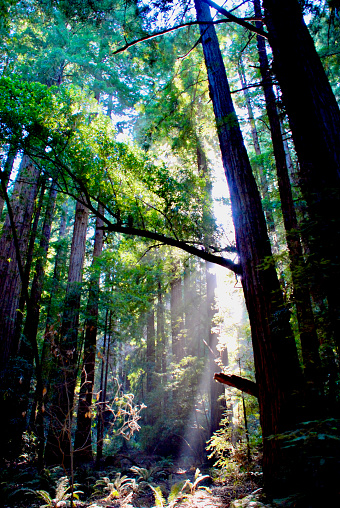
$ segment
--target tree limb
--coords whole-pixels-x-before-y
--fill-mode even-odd
[[[141,42],[143,42],[172,32],[176,30],[187,26],[191,26],[198,25],[203,23],[198,21],[191,21],[193,22],[188,22],[177,25],[171,28],[160,31],[156,33],[150,34],[140,38],[132,41],[112,52],[112,55],[118,54]],[[230,19],[224,19],[222,20],[218,20],[210,22],[203,22],[206,24],[214,24],[212,25],[223,23],[230,22]],[[241,19],[235,18],[241,21]],[[254,30],[256,30],[254,26]],[[252,26],[254,25],[249,25]]]
[[[259,395],[258,390],[258,385],[254,382],[236,375],[227,375],[223,373],[214,373],[214,379],[219,382],[223,384],[234,387],[244,392],[254,396],[258,398]]]
[[[268,33],[259,28],[258,28],[244,20],[235,16],[228,11],[211,0],[202,0],[208,5],[216,10],[220,13],[228,18],[228,20],[234,22],[255,33],[265,38],[268,38]]]
[[[165,245],[173,246],[185,251],[207,261],[229,269],[238,275],[241,275],[241,268],[239,264],[237,264],[230,260],[210,253],[197,247],[188,244],[184,241],[178,240],[155,232],[119,224],[111,224],[106,225],[103,229],[108,231],[146,238],[160,242]],[[104,217],[105,222],[107,222]]]

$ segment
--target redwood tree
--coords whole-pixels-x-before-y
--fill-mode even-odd
[[[104,235],[102,218],[97,217],[93,252],[92,269],[87,306],[87,315],[85,327],[84,356],[83,365],[81,375],[81,384],[79,396],[79,401],[77,417],[77,426],[74,446],[77,458],[89,461],[93,459],[92,448],[91,430],[92,422],[92,407],[94,383],[96,351],[96,344],[98,324],[98,314],[100,283],[100,272],[96,264],[102,252]],[[98,210],[101,214],[105,212],[100,204]]]
[[[223,164],[229,187],[236,238],[236,244],[242,271],[242,284],[250,321],[261,415],[261,423],[264,440],[264,459],[263,464],[266,481],[276,491],[281,485],[282,450],[277,440],[268,440],[269,436],[281,433],[292,427],[300,415],[294,394],[301,389],[302,381],[295,343],[289,324],[289,314],[284,306],[282,295],[273,260],[259,193],[253,175],[232,101],[227,77],[215,30],[212,25],[201,23],[200,28],[204,55],[208,76],[210,94],[214,110]],[[209,6],[201,0],[195,0],[198,22],[211,21]],[[285,370],[289,367],[289,377]]]
[[[81,202],[77,201],[70,257],[66,294],[62,322],[57,345],[56,359],[58,367],[55,383],[55,390],[50,410],[50,425],[45,454],[46,462],[53,463],[67,464],[72,458],[71,426],[74,407],[74,394],[77,376],[79,351],[78,346],[78,333],[82,275],[85,253],[85,247],[88,218],[88,210]]]

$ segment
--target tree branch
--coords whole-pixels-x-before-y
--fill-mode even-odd
[[[188,22],[180,24],[168,29],[166,29],[156,33],[147,35],[138,39],[132,41],[112,52],[112,55],[118,54],[141,42],[143,42],[172,32],[176,30],[187,26],[191,26],[203,24],[211,24],[213,25],[232,21],[229,19],[223,19],[209,22],[204,22],[204,23],[197,21]],[[240,18],[235,18],[238,19]],[[249,25],[252,26],[254,25]]]
[[[228,11],[211,0],[202,0],[208,5],[216,10],[220,13],[228,18],[228,20],[234,22],[255,33],[265,38],[268,38],[268,33],[259,28],[258,28],[244,20],[235,16]]]
[[[214,379],[219,382],[223,384],[234,387],[242,391],[258,398],[259,396],[257,383],[254,382],[236,375],[227,375],[223,373],[214,373]]]
[[[135,236],[151,239],[159,242],[164,245],[168,245],[176,247],[200,258],[231,270],[237,275],[241,275],[241,268],[239,264],[237,264],[230,260],[210,253],[186,243],[186,242],[165,236],[165,235],[142,229],[112,223],[103,228],[104,230]],[[104,219],[106,224],[107,220]]]

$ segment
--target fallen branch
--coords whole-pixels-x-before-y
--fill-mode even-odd
[[[214,379],[219,382],[226,385],[234,387],[244,392],[254,396],[258,398],[259,394],[258,393],[258,385],[254,382],[236,375],[227,375],[223,373],[214,373]]]

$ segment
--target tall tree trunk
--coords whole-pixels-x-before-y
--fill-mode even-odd
[[[87,315],[85,327],[84,358],[81,376],[81,384],[79,396],[79,401],[77,417],[77,426],[74,446],[77,459],[88,461],[93,459],[91,434],[92,418],[92,404],[94,384],[96,349],[96,345],[98,322],[98,310],[100,286],[100,272],[96,263],[102,252],[104,235],[103,222],[101,218],[97,216],[96,225],[95,238],[93,254],[92,269],[87,307]],[[100,214],[104,214],[103,206],[99,204],[98,211]]]
[[[32,284],[29,303],[30,311],[26,318],[23,334],[29,344],[33,344],[36,339],[38,330],[40,306],[42,292],[45,273],[45,268],[51,233],[52,223],[54,215],[57,193],[57,187],[55,182],[52,182],[45,214],[38,255],[35,267],[35,272]]]
[[[62,211],[59,229],[58,244],[55,255],[55,263],[53,275],[53,283],[51,292],[47,307],[47,313],[46,326],[40,363],[41,371],[41,386],[36,387],[35,403],[36,405],[36,416],[34,421],[31,426],[35,426],[36,432],[39,440],[38,447],[38,460],[40,467],[42,467],[44,458],[45,442],[44,421],[46,413],[46,408],[50,398],[50,384],[51,372],[55,366],[55,357],[56,335],[55,322],[53,325],[51,310],[52,301],[59,289],[61,274],[61,267],[66,261],[66,246],[65,241],[67,220],[66,219],[66,212],[63,207]],[[42,265],[37,265],[37,276],[40,271]],[[40,282],[39,284],[40,276],[35,287],[39,290]],[[34,407],[31,412],[35,413]],[[46,234],[48,234],[48,230],[46,227]],[[46,216],[46,226],[48,221]]]
[[[15,336],[18,307],[22,284],[19,265],[21,269],[21,276],[25,275],[23,269],[28,245],[30,228],[38,186],[39,169],[33,163],[28,156],[24,154],[10,202],[10,210],[6,218],[0,241],[0,278],[1,282],[0,289],[0,375],[2,380],[9,358],[16,355],[18,347],[18,337]],[[20,257],[17,257],[16,238]],[[12,221],[16,232],[12,231]]]
[[[154,385],[154,381],[155,359],[156,361],[155,354],[155,314],[153,306],[147,313],[147,349],[146,353],[147,369],[147,374],[146,387],[147,393],[151,393],[153,389]]]
[[[262,154],[254,115],[247,86],[248,85],[245,74],[242,60],[240,56],[238,71],[241,84],[248,113],[248,116],[255,153],[259,160],[260,160]],[[264,169],[260,162],[256,166],[259,176],[261,196],[264,202],[263,206],[268,227],[269,233],[273,234],[272,239],[276,252],[277,250],[277,240],[275,232],[275,224],[270,202],[268,183]]]
[[[8,199],[3,180],[2,183],[3,194],[7,202],[8,210],[0,241],[0,375],[1,408],[3,416],[3,425],[9,425],[4,419],[14,417],[12,404],[16,405],[21,395],[21,369],[25,366],[17,364],[15,369],[12,363],[15,359],[18,351],[19,339],[17,328],[18,312],[20,297],[25,277],[24,265],[28,246],[30,229],[38,187],[39,170],[25,154],[21,164],[10,202]],[[1,444],[0,451],[1,456],[17,455],[20,451],[22,424],[16,426],[10,425],[13,431]]]
[[[165,313],[163,292],[161,279],[158,280],[157,295],[157,309],[156,313],[157,325],[157,333],[156,356],[156,373],[161,374],[160,381],[159,381],[163,387],[166,383],[166,353],[165,318]],[[159,405],[159,414],[162,414],[166,405],[166,394],[163,389]]]
[[[183,308],[182,291],[181,276],[177,274],[177,264],[174,264],[173,271],[174,275],[171,281],[170,286],[170,295],[171,317],[171,324],[172,346],[172,353],[174,357],[174,361],[179,362],[183,356],[182,353],[181,332],[183,324]]]
[[[0,187],[0,218],[2,213],[5,202],[5,197],[3,187],[7,192],[7,187],[13,167],[14,161],[17,154],[17,146],[11,145],[9,149],[3,171],[1,172],[1,176],[2,184]]]
[[[78,336],[79,315],[81,292],[82,273],[85,255],[86,236],[88,220],[88,209],[81,203],[77,201],[75,216],[66,293],[63,316],[58,346],[58,370],[54,396],[50,411],[50,426],[44,459],[49,463],[67,464],[72,458],[71,426],[74,407],[74,393],[77,376],[78,348],[77,340]]]
[[[274,58],[274,70],[280,85],[300,166],[300,179],[303,196],[306,201],[310,220],[308,224],[309,242],[311,249],[309,261],[316,273],[321,274],[318,281],[322,286],[324,293],[328,299],[329,319],[332,324],[334,338],[340,353],[340,292],[333,289],[340,286],[340,262],[339,258],[340,230],[340,110],[303,18],[300,5],[297,0],[263,0],[264,14]]]
[[[284,305],[281,291],[272,257],[260,196],[254,179],[237,118],[231,98],[229,86],[217,37],[213,26],[202,23],[200,27],[205,61],[208,75],[210,95],[212,100],[216,120],[222,159],[229,187],[238,253],[242,270],[242,284],[251,327],[257,383],[259,388],[259,398],[264,450],[263,468],[266,481],[275,491],[283,480],[281,475],[282,461],[282,451],[279,441],[274,439],[268,440],[269,436],[276,435],[292,427],[300,415],[294,395],[301,387],[301,373],[295,344],[289,323],[289,314]],[[198,22],[211,21],[209,6],[201,0],[195,0]]]
[[[18,314],[16,324],[15,340],[19,342],[18,353],[15,359],[17,374],[20,378],[20,382],[18,383],[13,406],[11,410],[6,413],[11,415],[12,423],[9,427],[9,432],[13,437],[14,441],[20,446],[23,433],[27,427],[27,413],[29,402],[31,383],[35,361],[36,366],[37,378],[39,377],[40,365],[38,350],[38,345],[35,336],[32,342],[23,334],[21,333],[24,309],[27,301],[27,310],[26,315],[30,317],[31,311],[28,292],[29,281],[35,243],[42,205],[44,200],[45,186],[45,182],[43,181],[37,206],[35,210],[34,219],[30,234],[30,238],[27,250],[25,267],[23,271],[24,275],[22,283],[21,293],[18,305]]]
[[[155,311],[152,303],[152,308],[149,309],[147,313],[146,340],[147,338],[146,351],[146,381],[147,403],[146,418],[148,425],[153,425],[155,421],[156,415],[155,399],[154,398],[153,393],[155,386],[155,374],[156,352],[156,345],[155,322]]]
[[[286,154],[282,136],[279,116],[277,111],[275,94],[273,90],[264,38],[257,35],[257,43],[261,75],[275,158],[282,211],[290,260],[290,264],[293,284],[293,298],[296,306],[305,376],[309,390],[310,404],[312,408],[312,398],[323,394],[321,374],[321,365],[319,353],[319,343],[316,330],[307,281],[307,274],[299,234],[299,227],[296,215],[287,164]],[[260,0],[254,0],[255,15],[261,17],[261,12]],[[256,22],[258,28],[263,28],[262,22]],[[320,399],[317,405],[323,413]]]
[[[103,416],[104,410],[104,397],[103,393],[104,389],[104,372],[105,366],[106,348],[106,344],[108,332],[108,324],[109,312],[110,311],[106,310],[105,322],[104,335],[103,352],[101,355],[102,362],[101,363],[101,370],[99,391],[99,395],[97,409],[97,445],[96,462],[98,466],[102,458],[103,452],[103,446],[104,424]]]

